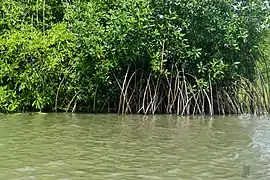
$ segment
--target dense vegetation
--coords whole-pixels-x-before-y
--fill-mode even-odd
[[[162,0],[68,0],[64,1],[56,0],[0,0],[0,111],[4,112],[37,111],[69,111],[139,113],[214,114],[255,112],[262,113],[270,111],[270,80],[268,76],[269,52],[268,30],[269,14],[268,4],[261,0],[238,1],[232,0],[174,0],[170,1]]]

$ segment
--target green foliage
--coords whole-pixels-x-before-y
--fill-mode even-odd
[[[71,60],[73,60],[73,50],[75,46],[73,42],[73,35],[68,32],[64,24],[60,24],[54,26],[43,35],[42,32],[35,30],[30,27],[24,30],[15,30],[11,33],[2,36],[0,39],[1,48],[4,52],[1,56],[1,66],[0,75],[1,79],[0,84],[6,86],[10,90],[15,90],[17,97],[21,101],[20,105],[23,107],[33,107],[36,109],[42,109],[52,104],[54,99],[59,80],[63,74],[67,73],[69,67],[72,66]]]
[[[28,1],[22,0],[6,0],[0,2],[0,111],[50,110],[71,110],[71,103],[74,110],[87,111],[104,108],[105,104],[115,107],[119,96],[119,85],[116,80],[123,82],[128,67],[132,73],[138,70],[147,77],[152,73],[157,78],[161,74],[168,76],[180,71],[184,73],[192,74],[196,79],[187,77],[191,84],[195,86],[199,84],[207,91],[210,84],[217,87],[227,87],[238,81],[241,77],[245,77],[252,81],[255,77],[255,64],[264,54],[260,45],[265,36],[266,26],[269,20],[269,9],[264,7],[264,1],[260,0],[239,1],[227,0],[205,0],[176,0],[172,1],[150,0],[120,0],[116,1],[82,0],[69,1],[45,0]],[[130,84],[136,86],[136,80],[131,80]],[[146,80],[141,83],[146,85]],[[137,80],[141,77],[136,75]]]

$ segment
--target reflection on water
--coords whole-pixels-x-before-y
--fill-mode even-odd
[[[248,179],[270,179],[269,163],[270,145],[270,124],[269,117],[242,116],[210,117],[187,117],[165,116],[138,116],[97,115],[81,114],[77,115],[55,114],[39,114],[33,115],[19,114],[13,115],[0,116],[0,179],[6,180],[13,179],[27,180],[31,179],[46,180],[74,179],[78,180],[99,179],[143,179],[182,180],[235,179],[247,179],[242,176],[244,172]],[[250,170],[243,172],[243,167]]]

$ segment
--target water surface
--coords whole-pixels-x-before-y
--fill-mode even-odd
[[[111,179],[128,180],[138,179],[153,180],[216,180],[263,179],[270,179],[270,171],[269,167],[270,157],[270,122],[268,116],[259,117],[251,116],[199,117],[153,116],[140,116],[135,115],[123,117],[115,115],[102,115],[80,114],[76,115],[56,114],[39,114],[34,115],[18,114],[14,115],[0,115],[0,180],[86,180],[91,179],[107,180]]]

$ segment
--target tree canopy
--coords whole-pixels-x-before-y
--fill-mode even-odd
[[[149,112],[152,106],[152,112],[179,112],[191,113],[185,108],[197,109],[198,113],[205,110],[209,112],[215,103],[220,104],[219,95],[225,89],[227,94],[231,97],[239,93],[235,84],[244,78],[254,83],[257,74],[256,67],[258,62],[264,57],[266,52],[261,46],[268,47],[264,39],[268,36],[269,12],[268,1],[258,0],[241,1],[229,0],[173,0],[169,1],[163,0],[73,0],[68,1],[48,0],[6,0],[0,2],[0,112],[33,111],[39,110],[46,111],[82,111],[93,112],[106,110],[117,112],[125,106],[125,112]],[[228,111],[236,103],[228,103]],[[229,102],[227,95],[223,93],[223,98]]]

